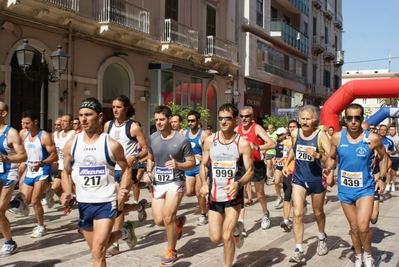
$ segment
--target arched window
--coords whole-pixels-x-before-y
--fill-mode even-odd
[[[109,65],[106,69],[104,73],[103,80],[103,104],[112,104],[112,99],[116,96],[120,95],[124,95],[128,97],[130,96],[130,81],[129,76],[127,72],[124,67],[119,64],[114,63],[114,64]]]

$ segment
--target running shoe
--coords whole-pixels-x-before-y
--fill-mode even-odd
[[[0,257],[6,257],[16,253],[17,251],[18,253],[18,247],[16,243],[14,241],[14,244],[4,244],[0,251]]]
[[[363,266],[366,267],[375,267],[375,265],[373,257],[371,255],[369,256],[364,256],[363,254]]]
[[[148,203],[146,199],[142,199],[138,204],[140,205],[140,209],[138,211],[138,218],[140,222],[145,222],[147,218],[147,215],[146,211],[147,203]]]
[[[285,232],[290,232],[292,229],[292,222],[289,220],[285,221],[284,219],[284,221],[280,223],[280,227],[284,229]]]
[[[185,224],[186,220],[186,216],[182,215],[177,218],[179,221],[177,228],[177,234],[178,232],[177,240],[181,239],[181,238],[183,234],[183,228]]]
[[[176,250],[168,249],[167,250],[165,255],[162,259],[161,264],[164,265],[172,265],[177,259],[177,252]]]
[[[198,219],[197,224],[198,226],[202,226],[208,224],[208,217],[205,215],[201,215]]]
[[[245,204],[246,207],[252,206],[254,204],[252,199],[248,199]]]
[[[31,234],[31,238],[38,238],[43,236],[47,234],[46,228],[43,226],[38,226],[34,227],[32,232]]]
[[[134,248],[136,246],[137,242],[137,238],[135,234],[135,226],[133,222],[132,221],[128,221],[124,224],[123,229],[124,227],[127,231],[128,235],[124,240],[128,245],[130,249]]]
[[[324,239],[320,240],[320,239],[318,240],[317,253],[320,256],[326,255],[328,251],[327,244],[327,235],[326,233]]]
[[[274,207],[277,209],[281,209],[283,206],[283,198],[281,197],[277,197],[276,201],[275,202]]]
[[[107,258],[111,257],[120,253],[119,248],[119,244],[115,243],[111,245],[112,246],[108,248],[106,252],[106,258]]]
[[[242,230],[242,235],[243,237],[247,237],[248,236],[245,228]]]
[[[235,235],[233,236],[235,245],[237,248],[241,248],[243,246],[244,240],[242,233],[244,229],[244,225],[243,222],[239,221],[238,221],[236,225],[236,231],[234,232],[239,232],[239,235]]]
[[[293,256],[290,258],[289,262],[300,262],[304,261],[305,258],[304,253],[303,251],[299,251],[299,250],[297,247],[296,249]]]
[[[354,267],[363,267],[363,263],[362,259],[357,257],[358,256],[355,256],[355,260]]]
[[[9,209],[9,211],[15,214],[24,216],[28,216],[29,214],[29,208],[25,201],[25,197],[22,193],[18,193],[13,199],[19,202],[19,207],[17,208],[13,208]]]
[[[271,223],[269,217],[269,211],[267,211],[267,214],[263,214],[261,220],[261,228],[264,229],[268,229],[270,227]]]
[[[73,196],[67,205],[64,209],[63,214],[66,215],[70,214],[71,211],[73,206],[77,203],[75,196],[74,198]]]
[[[54,206],[55,202],[53,196],[54,198],[54,190],[51,188],[46,191],[46,195],[45,199],[47,203],[47,207],[50,208],[52,208]]]

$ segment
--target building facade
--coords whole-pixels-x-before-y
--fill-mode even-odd
[[[9,123],[19,129],[22,110],[31,109],[40,110],[45,130],[52,131],[52,123],[60,114],[69,113],[76,117],[81,101],[88,97],[97,97],[103,105],[107,121],[112,118],[111,101],[114,96],[124,94],[134,102],[137,112],[134,118],[142,123],[146,133],[150,130],[153,110],[156,105],[172,102],[186,109],[199,105],[210,110],[211,119],[209,123],[217,130],[217,107],[226,102],[225,91],[238,92],[242,95],[237,106],[252,105],[258,118],[268,115],[277,116],[293,116],[296,107],[308,103],[319,105],[341,85],[341,74],[340,67],[343,63],[341,0],[172,0],[147,1],[143,0],[23,0],[0,0],[0,80],[6,84],[6,92],[0,96],[10,107]],[[60,44],[69,57],[66,70],[55,83],[47,79],[47,72],[52,73],[54,67],[50,57]],[[18,63],[16,51],[25,38],[35,50],[32,65],[25,75]],[[42,56],[48,64],[43,69]]]

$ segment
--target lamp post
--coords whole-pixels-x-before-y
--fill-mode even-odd
[[[38,74],[30,69],[33,59],[35,51],[33,47],[28,44],[28,40],[26,38],[23,44],[16,49],[16,53],[19,65],[23,71],[25,75],[29,80],[34,81],[40,78],[41,80],[41,91],[40,98],[41,96],[40,107],[40,128],[43,129],[45,128],[45,82],[48,81],[52,82],[56,82],[60,79],[61,75],[66,70],[67,62],[69,57],[67,53],[61,50],[62,46],[58,46],[58,50],[54,52],[50,56],[53,64],[54,70],[49,73],[48,70],[48,64],[45,59],[44,55],[45,53],[45,49],[42,49],[42,56]]]
[[[232,91],[230,87],[224,92],[225,98],[227,103],[232,103],[233,105],[237,105],[239,103],[241,95],[237,90]]]

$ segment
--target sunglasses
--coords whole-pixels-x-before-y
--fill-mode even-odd
[[[78,125],[80,123],[73,123],[73,125]]]
[[[61,126],[61,124],[54,124],[54,126]]]
[[[360,115],[355,115],[357,116],[347,116],[346,119],[348,121],[352,121],[354,118],[356,122],[360,122],[362,118]]]
[[[371,128],[370,126],[370,130],[375,130],[377,128]]]
[[[226,121],[232,121],[233,119],[233,117],[229,116],[226,117],[220,116],[218,118],[219,121],[225,120]]]
[[[249,118],[253,115],[252,114],[248,115],[241,115],[240,113],[240,118]]]
[[[191,120],[187,120],[188,122],[189,123],[193,123],[197,120],[193,119],[189,119]]]

